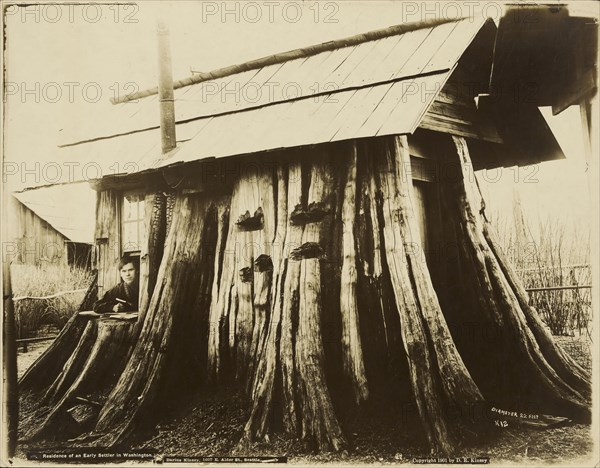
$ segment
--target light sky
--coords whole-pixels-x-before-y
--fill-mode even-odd
[[[6,9],[6,64],[5,160],[16,173],[5,178],[7,187],[13,189],[39,184],[46,164],[57,160],[56,146],[62,135],[76,131],[78,126],[99,124],[111,117],[110,97],[157,84],[156,19],[161,16],[170,27],[174,79],[190,76],[190,68],[206,71],[275,53],[401,23],[444,16],[455,17],[460,13],[472,13],[499,18],[503,7],[497,2],[318,2],[196,2],[188,1],[166,2],[143,1],[133,5],[40,5],[26,8],[11,6]],[[557,214],[578,223],[585,223],[589,216],[589,191],[585,168],[579,110],[573,107],[554,119],[546,109],[544,114],[567,156],[567,160],[541,164],[534,174],[506,169],[500,174],[485,174],[484,186],[490,206],[510,213],[513,187],[516,181],[527,216],[533,218]],[[581,1],[573,3],[571,12],[598,15],[598,3]]]

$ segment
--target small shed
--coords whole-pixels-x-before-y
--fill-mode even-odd
[[[11,227],[14,244],[10,249],[16,263],[38,265],[48,263],[87,268],[91,268],[93,245],[94,207],[94,196],[87,183],[77,183],[44,187],[12,193],[10,211],[13,222]]]
[[[94,410],[76,443],[104,447],[121,443],[166,399],[202,388],[236,388],[247,397],[250,409],[243,440],[263,440],[270,431],[281,430],[315,444],[320,450],[342,449],[349,441],[346,425],[356,411],[382,401],[385,411],[417,413],[421,429],[435,453],[451,453],[493,421],[492,407],[589,421],[590,376],[557,346],[528,300],[526,292],[495,240],[472,170],[537,163],[565,157],[537,107],[525,100],[486,100],[485,108],[477,106],[479,96],[489,95],[497,31],[494,21],[466,18],[405,24],[311,46],[192,76],[165,87],[143,91],[116,105],[114,120],[95,125],[93,133],[69,138],[64,148],[132,161],[133,170],[97,180],[96,238],[100,293],[117,281],[116,262],[123,253],[139,258],[141,307],[136,322],[129,323],[75,316],[55,344],[20,380],[28,396],[44,394],[42,408],[28,419],[30,437],[44,437],[61,427],[62,416],[75,396],[93,401]]]

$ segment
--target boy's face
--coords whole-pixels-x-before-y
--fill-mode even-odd
[[[131,284],[135,281],[136,277],[136,271],[135,266],[131,263],[127,263],[121,268],[120,273],[122,280],[127,284]]]

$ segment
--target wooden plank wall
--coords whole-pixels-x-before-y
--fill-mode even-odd
[[[445,132],[450,134],[473,138],[495,143],[502,143],[503,141],[489,115],[478,111],[474,101],[473,90],[469,88],[469,81],[465,84],[460,81],[453,75],[438,95],[420,123],[421,128]]]
[[[11,246],[11,250],[14,254],[11,260],[21,264],[40,265],[47,263],[67,265],[68,261],[65,243],[68,239],[56,230],[49,224],[20,202],[11,196],[13,200],[12,207],[14,215],[14,225],[12,229],[15,244]]]
[[[96,225],[95,232],[96,254],[96,259],[98,271],[98,294],[100,298],[104,293],[118,282],[119,278],[117,268],[120,256],[120,238],[119,225],[120,221],[119,198],[118,192],[111,190],[107,190],[98,192],[96,206]]]

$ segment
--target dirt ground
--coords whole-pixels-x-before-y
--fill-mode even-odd
[[[17,359],[17,370],[18,378],[20,378],[25,372],[39,357],[45,351],[52,341],[46,341],[28,344],[28,348],[27,352],[23,352],[22,346],[19,346],[18,354]]]
[[[173,410],[167,410],[159,420],[147,426],[126,449],[144,451],[150,450],[162,455],[181,456],[288,456],[288,463],[301,464],[307,463],[370,464],[380,465],[409,463],[413,465],[413,457],[427,457],[429,453],[424,443],[416,420],[393,424],[376,420],[358,420],[350,425],[349,448],[344,452],[318,454],[306,447],[299,441],[280,435],[272,435],[268,443],[239,445],[244,425],[248,417],[248,404],[241,397],[224,392],[217,394],[203,394],[184,404],[178,403]],[[462,457],[489,457],[492,464],[506,464],[511,463],[532,465],[562,463],[572,463],[578,466],[589,465],[593,444],[589,426],[577,424],[569,424],[544,430],[514,425],[496,430],[486,438],[465,446]],[[557,337],[562,346],[583,366],[589,369],[591,365],[591,342],[585,338]],[[45,342],[30,346],[28,353],[18,353],[19,376],[51,342]],[[19,452],[22,457],[27,451],[37,447],[21,445]]]

